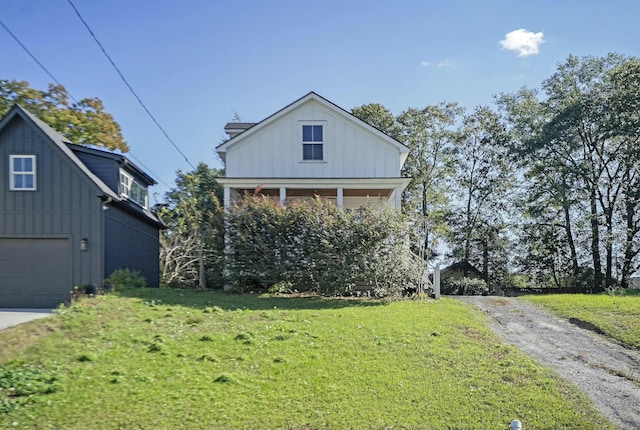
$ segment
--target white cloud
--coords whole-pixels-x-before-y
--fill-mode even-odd
[[[543,37],[544,36],[542,32],[534,33],[523,29],[520,29],[510,32],[505,35],[505,39],[500,41],[502,49],[518,52],[518,57],[524,57],[538,54],[540,45],[544,42]]]
[[[445,59],[436,63],[437,67],[441,68],[444,67],[448,67],[453,66],[453,62],[449,59]],[[421,66],[426,67],[431,67],[432,65],[433,64],[426,60],[422,60],[421,62]]]

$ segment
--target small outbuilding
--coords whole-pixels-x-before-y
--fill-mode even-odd
[[[464,278],[485,280],[483,273],[474,266],[468,262],[464,261],[460,261],[453,264],[445,268],[441,269],[440,274],[440,278],[441,282],[447,279],[457,279]]]

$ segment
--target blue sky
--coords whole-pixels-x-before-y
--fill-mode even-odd
[[[348,110],[366,103],[381,103],[397,115],[410,107],[420,108],[443,101],[456,101],[470,109],[479,104],[491,104],[493,94],[514,91],[524,85],[538,87],[570,54],[603,56],[610,51],[640,57],[640,2],[630,0],[480,1],[375,1],[328,0],[320,2],[297,1],[167,0],[72,0],[144,103],[193,164],[204,162],[217,169],[222,166],[213,149],[225,137],[223,127],[237,112],[244,121],[258,122],[312,90]],[[99,97],[121,126],[132,153],[160,183],[154,189],[159,199],[174,181],[176,170],[190,170],[190,166],[170,144],[133,97],[90,36],[66,0],[0,1],[0,19],[75,98]],[[3,29],[0,27],[0,79],[28,80],[35,88],[44,89],[51,80]]]

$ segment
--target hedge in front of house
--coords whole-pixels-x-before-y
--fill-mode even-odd
[[[271,199],[257,196],[247,196],[240,200],[228,211],[225,223],[226,236],[225,269],[227,283],[236,290],[243,291],[259,288],[284,288],[301,292],[310,291],[331,295],[350,293],[357,284],[372,285],[375,296],[391,296],[400,294],[409,284],[417,279],[419,268],[410,257],[410,230],[404,217],[397,211],[379,211],[365,207],[352,211],[338,209],[334,203],[318,198],[311,201],[297,202],[284,206]]]

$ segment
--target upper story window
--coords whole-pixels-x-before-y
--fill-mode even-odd
[[[323,125],[303,125],[302,128],[303,156],[303,160],[323,160]]]
[[[21,191],[36,191],[36,155],[10,155],[10,190]]]
[[[145,186],[144,186],[137,181],[129,174],[122,170],[120,170],[119,192],[121,196],[128,198],[137,204],[145,208],[148,208],[148,192]]]

